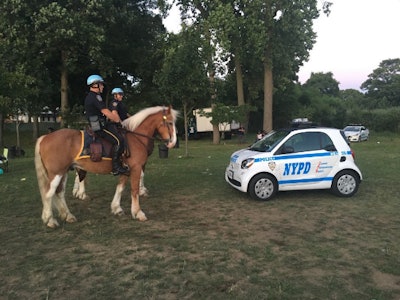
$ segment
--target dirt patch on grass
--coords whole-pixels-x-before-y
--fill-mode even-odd
[[[388,290],[400,290],[400,276],[396,276],[391,274],[383,273],[377,270],[373,270],[372,275],[373,280],[377,287],[381,289]]]

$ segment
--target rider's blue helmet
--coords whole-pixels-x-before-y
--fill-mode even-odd
[[[112,95],[117,94],[124,94],[123,90],[120,88],[114,88],[111,93]]]
[[[93,84],[100,83],[104,83],[104,79],[99,75],[92,75],[87,78],[87,85],[90,86]]]

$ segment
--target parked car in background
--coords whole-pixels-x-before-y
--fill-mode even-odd
[[[356,193],[363,176],[354,161],[354,154],[350,147],[349,143],[342,130],[331,128],[314,127],[310,128],[292,128],[273,131],[249,147],[233,153],[225,172],[225,180],[233,187],[240,191],[248,193],[255,200],[269,200],[279,191],[322,189],[329,189],[335,194],[342,197],[350,197]]]
[[[365,141],[369,139],[369,129],[362,125],[348,125],[343,129],[345,134],[345,135],[350,142],[358,142]]]

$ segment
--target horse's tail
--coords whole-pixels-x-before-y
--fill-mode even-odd
[[[35,148],[35,166],[37,177],[40,193],[42,197],[42,199],[44,199],[46,191],[46,186],[48,182],[48,177],[46,169],[44,165],[43,164],[40,153],[40,144],[44,136],[40,136],[37,140]]]

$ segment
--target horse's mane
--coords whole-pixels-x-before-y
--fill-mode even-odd
[[[132,116],[126,119],[122,122],[122,126],[130,131],[134,131],[148,116],[152,115],[167,109],[165,106],[154,106],[156,107],[151,107],[143,109]],[[177,117],[178,117],[179,112],[171,108],[171,114],[173,118],[174,123],[175,122]]]

